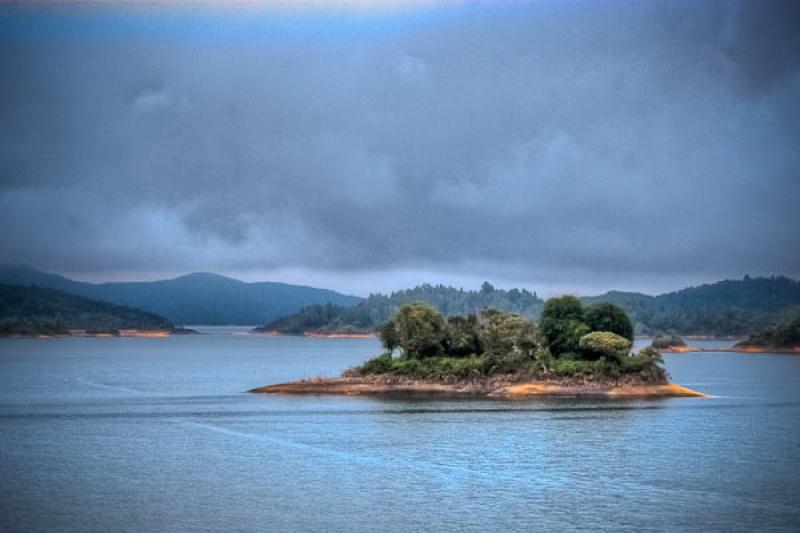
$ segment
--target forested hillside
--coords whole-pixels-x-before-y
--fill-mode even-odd
[[[621,306],[635,321],[638,334],[673,333],[688,335],[745,335],[764,329],[780,320],[782,312],[793,306],[800,305],[800,282],[786,277],[746,277],[740,280],[726,280],[715,283],[692,287],[654,297],[637,293],[611,292],[597,297],[583,298],[587,302],[607,301]]]
[[[63,335],[74,329],[84,330],[88,333],[114,333],[125,329],[148,330],[174,330],[173,324],[164,317],[126,306],[121,306],[97,301],[68,294],[62,291],[32,286],[21,286],[0,284],[0,335]]]
[[[336,332],[351,333],[372,331],[392,317],[400,306],[409,302],[421,301],[433,306],[445,316],[464,315],[488,309],[516,313],[529,318],[536,318],[541,310],[543,302],[537,295],[526,290],[511,289],[507,290],[497,289],[488,283],[484,283],[479,291],[470,291],[439,285],[434,286],[426,284],[410,289],[394,292],[389,295],[373,294],[355,306],[347,308],[333,305],[316,305],[307,307],[297,313],[270,323],[258,329],[262,331],[271,331],[292,334],[300,334],[310,331],[325,333]]]
[[[770,277],[754,278],[746,277],[740,280],[727,280],[655,296],[638,293],[614,291],[598,296],[580,298],[585,303],[610,302],[620,306],[630,315],[635,324],[637,334],[673,333],[685,335],[745,335],[762,330],[779,321],[786,309],[800,304],[800,282],[784,277]],[[537,318],[544,302],[535,294],[525,290],[499,290],[485,282],[480,291],[467,291],[441,285],[425,285],[387,295],[373,294],[356,306],[348,308],[332,305],[318,305],[306,307],[300,312],[269,323],[258,330],[295,334],[311,331],[324,333],[337,332],[361,332],[372,331],[391,318],[402,304],[414,301],[429,303],[446,316],[465,314],[487,309],[516,313],[529,318]]]

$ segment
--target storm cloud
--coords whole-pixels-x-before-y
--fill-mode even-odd
[[[0,9],[0,260],[99,279],[122,274],[141,278],[199,270],[309,283],[365,293],[421,282],[469,283],[480,278],[537,289],[597,291],[613,287],[658,290],[748,273],[800,275],[800,15],[795,2],[554,2],[437,4],[378,10],[338,7],[113,5],[4,5]]]

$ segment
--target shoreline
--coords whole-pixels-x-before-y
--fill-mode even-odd
[[[543,397],[647,398],[688,397],[706,398],[710,395],[672,383],[646,383],[638,381],[619,382],[552,380],[517,380],[501,377],[449,382],[409,379],[385,376],[359,377],[318,378],[271,385],[252,389],[247,392],[262,394],[311,395],[378,396],[397,394],[411,394],[512,399],[526,399]]]
[[[266,330],[259,328],[255,328],[250,331],[250,333],[259,335],[272,336],[304,337],[309,338],[349,339],[376,339],[379,337],[377,333],[373,332],[361,333],[354,333],[334,332],[330,333],[307,331],[295,334],[282,332],[274,330]]]
[[[749,354],[800,355],[800,347],[788,348],[755,347],[755,346],[748,347],[712,348],[701,348],[689,346],[685,347],[680,347],[660,349],[659,351],[664,354],[702,353],[736,353]]]
[[[70,330],[65,334],[14,334],[0,335],[0,338],[13,339],[52,339],[75,338],[166,338],[185,335],[198,334],[194,330],[179,328],[174,331],[166,330],[138,330],[130,329],[120,330],[113,332],[88,332],[84,330]]]

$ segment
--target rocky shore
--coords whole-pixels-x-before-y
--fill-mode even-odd
[[[254,393],[309,395],[353,395],[432,394],[446,396],[477,396],[514,399],[523,399],[535,397],[574,397],[578,396],[616,398],[683,397],[705,397],[709,395],[674,384],[666,383],[651,383],[635,379],[626,379],[603,381],[564,379],[526,381],[507,376],[501,376],[460,380],[429,381],[395,376],[378,375],[361,377],[317,378],[261,387],[247,391]]]

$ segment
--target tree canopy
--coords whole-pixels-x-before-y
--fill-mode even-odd
[[[626,312],[622,308],[612,303],[606,302],[602,302],[586,307],[585,312],[585,323],[589,326],[592,331],[603,331],[612,332],[627,339],[632,342],[634,338],[634,327]]]

